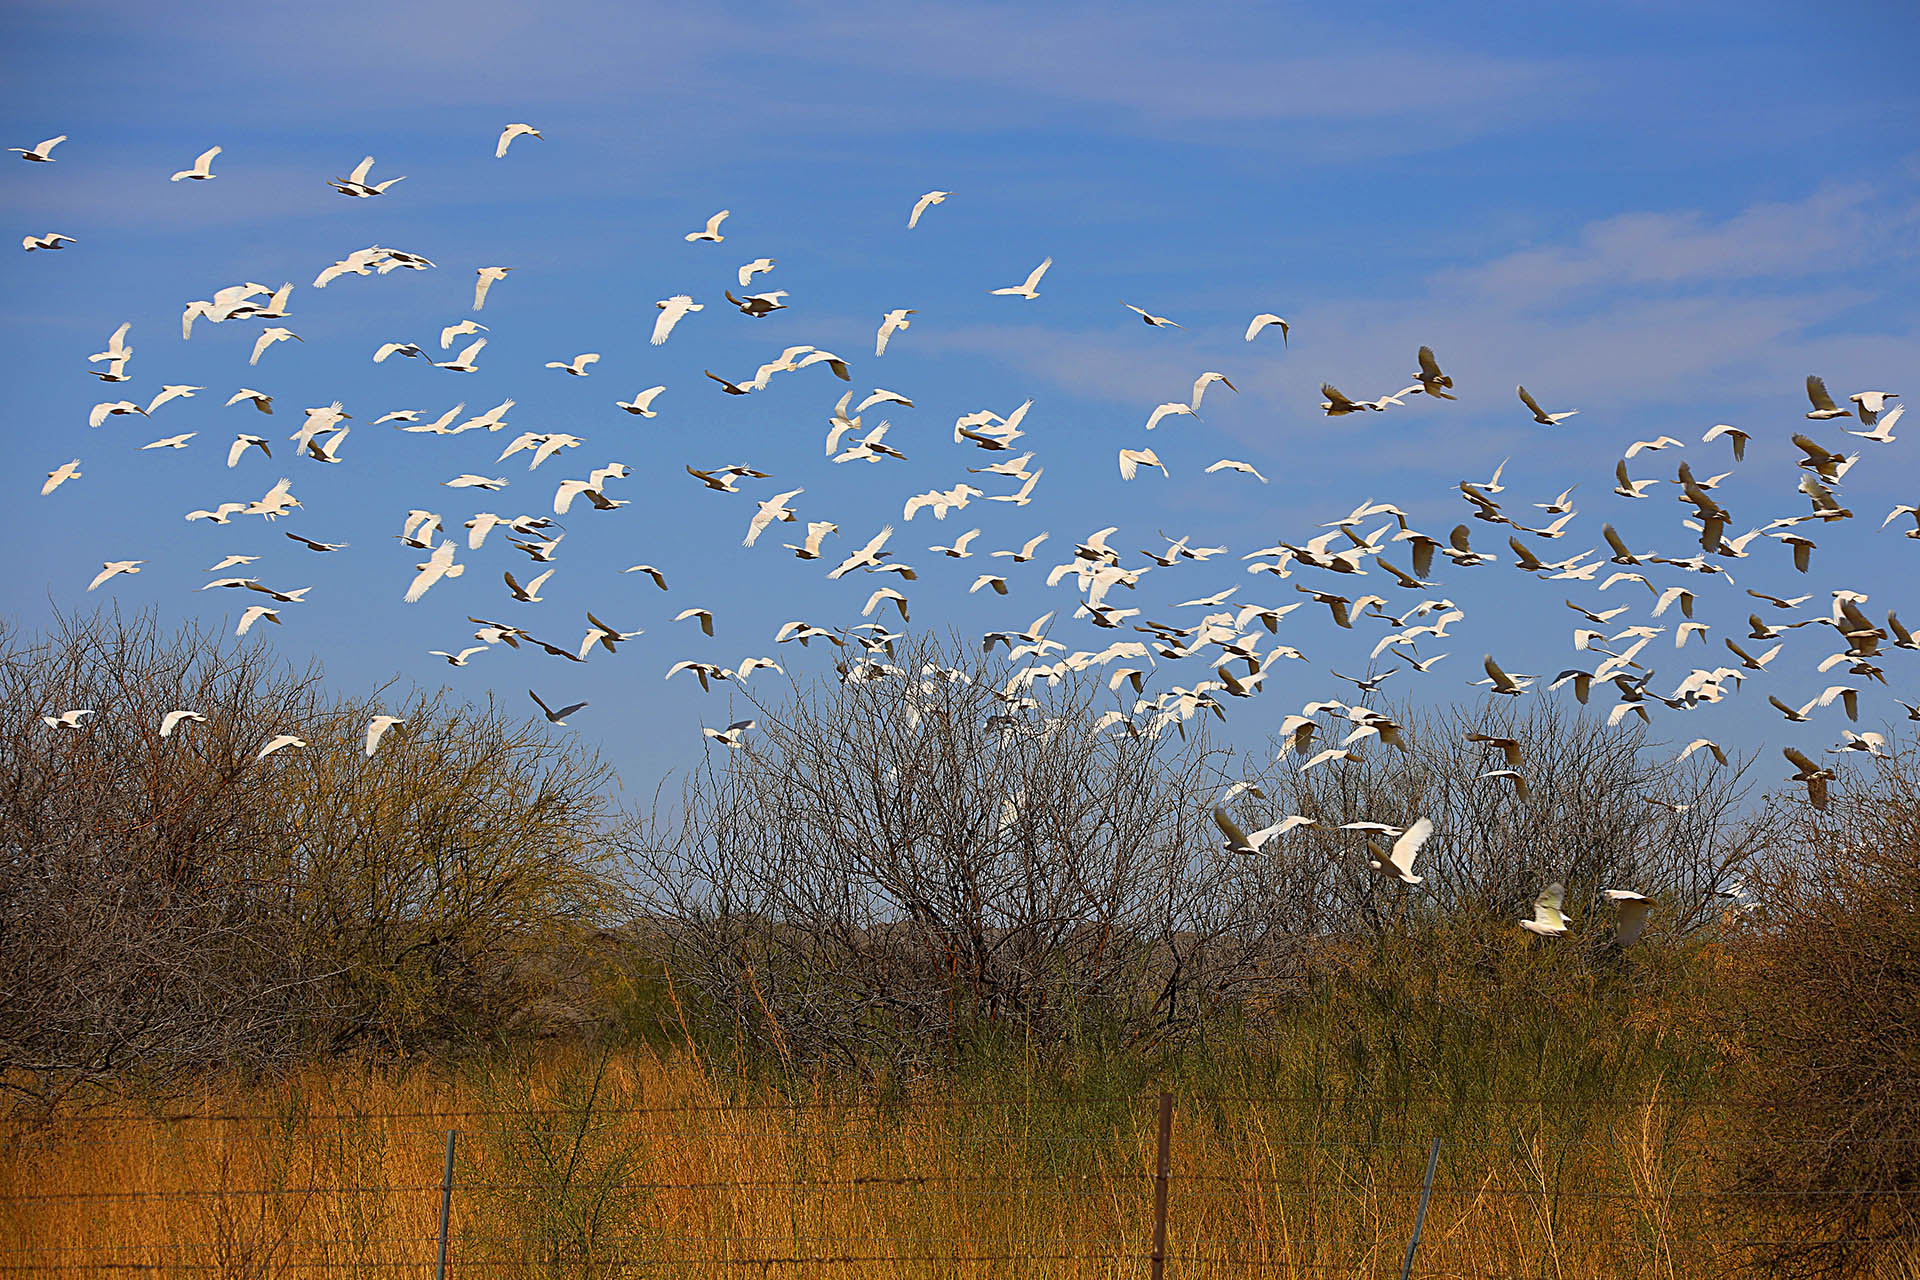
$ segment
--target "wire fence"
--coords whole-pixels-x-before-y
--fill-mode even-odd
[[[1583,1136],[1551,1140],[1538,1126],[1503,1139],[1449,1134],[1433,1098],[1399,1099],[1436,1132],[1344,1136],[1329,1129],[1357,1099],[1204,1096],[1182,1102],[1204,1148],[1207,1117],[1309,1113],[1317,1123],[1308,1135],[1263,1128],[1246,1151],[1183,1150],[1172,1094],[1107,1097],[1079,1130],[1026,1127],[1069,1099],[929,1100],[960,1128],[928,1136],[907,1111],[845,1101],[387,1111],[191,1112],[62,1116],[0,1136],[0,1274],[211,1274],[258,1280],[284,1273],[556,1275],[831,1272],[1089,1276],[1231,1274],[1503,1277],[1543,1273],[1505,1258],[1462,1264],[1461,1231],[1491,1205],[1529,1220],[1515,1237],[1544,1229],[1556,1259],[1585,1259],[1588,1274],[1705,1274],[1784,1250],[1887,1249],[1915,1261],[1920,1187],[1839,1187],[1739,1190],[1711,1182],[1697,1134],[1645,1138],[1623,1186],[1601,1177],[1626,1140]],[[221,1156],[214,1185],[168,1185],[169,1175],[208,1170],[188,1159],[134,1171],[141,1185],[46,1186],[34,1162],[50,1153],[106,1153],[140,1129]],[[947,1157],[948,1167],[855,1172],[832,1168],[833,1141],[907,1136]],[[778,1177],[749,1166],[755,1122],[777,1118],[825,1143]],[[1801,1207],[1868,1206],[1839,1234],[1779,1232],[1789,1200]],[[1602,1100],[1645,1116],[1699,1114],[1703,1104],[1666,1098]],[[696,1176],[664,1176],[662,1165],[698,1165],[702,1142],[724,1145],[735,1165]],[[1575,1099],[1443,1100],[1479,1108],[1552,1109]],[[1445,1246],[1420,1257],[1421,1231],[1431,1211]],[[337,1178],[315,1177],[322,1154],[297,1150],[322,1144]],[[442,1177],[423,1176],[445,1144]],[[1020,1216],[1031,1206],[1059,1211],[1053,1219]],[[955,1230],[917,1230],[917,1220],[954,1224]],[[1678,1168],[1646,1162],[1676,1152]],[[1910,1139],[1863,1137],[1858,1146]]]

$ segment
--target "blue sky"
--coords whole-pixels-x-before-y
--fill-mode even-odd
[[[1811,575],[1773,544],[1729,564],[1734,586],[1653,570],[1656,581],[1697,586],[1711,650],[1655,640],[1659,689],[1744,641],[1749,586],[1784,594],[1865,591],[1874,617],[1910,601],[1915,544],[1877,527],[1890,506],[1920,500],[1912,441],[1876,446],[1804,420],[1803,380],[1916,393],[1920,108],[1909,67],[1920,20],[1899,4],[1350,7],[1225,6],[1198,17],[1151,6],[509,6],[481,3],[280,8],[205,3],[184,13],[15,4],[4,66],[8,147],[68,133],[53,165],[0,164],[0,207],[14,236],[59,231],[79,242],[61,253],[0,252],[7,410],[0,608],[27,627],[102,599],[230,624],[247,601],[192,590],[222,554],[254,552],[269,584],[315,588],[271,637],[292,658],[318,654],[345,690],[391,680],[594,704],[573,722],[640,789],[700,756],[699,726],[731,720],[725,696],[661,678],[672,661],[770,655],[780,622],[853,623],[878,578],[827,581],[768,539],[739,547],[753,501],[703,491],[680,468],[744,462],[774,474],[753,496],[801,486],[800,518],[836,520],[844,547],[892,522],[916,623],[980,634],[1075,602],[1043,574],[1090,530],[1117,523],[1129,565],[1161,529],[1233,556],[1151,575],[1116,604],[1192,624],[1172,603],[1238,585],[1235,602],[1291,603],[1326,574],[1249,578],[1239,553],[1308,536],[1367,497],[1395,502],[1440,534],[1469,514],[1453,487],[1509,458],[1504,499],[1517,514],[1575,484],[1580,519],[1542,558],[1595,546],[1608,519],[1636,546],[1691,552],[1669,484],[1635,504],[1609,492],[1625,443],[1670,433],[1687,447],[1635,459],[1635,476],[1736,471],[1722,490],[1737,532],[1802,510],[1791,432],[1866,455],[1842,491],[1857,520],[1821,527]],[[1377,571],[1333,590],[1451,597],[1469,611],[1433,675],[1387,686],[1424,699],[1466,696],[1483,651],[1529,673],[1575,665],[1564,598],[1611,606],[1632,588],[1536,582],[1504,566],[1438,572],[1433,592],[1397,593]],[[418,554],[393,540],[405,510],[542,512],[557,482],[613,459],[635,467],[616,513],[573,512],[547,604],[514,605],[499,578],[532,567],[497,536],[417,606],[400,603]],[[1032,504],[901,520],[901,501],[996,459],[950,443],[954,417],[1034,399],[1024,441],[1045,471]],[[741,400],[719,394],[703,368],[737,379],[799,342],[847,356],[856,393],[887,386],[917,401],[882,410],[908,463],[828,465],[820,450],[841,383],[814,366]],[[1660,735],[1828,746],[1846,721],[1789,727],[1764,705],[1769,691],[1796,705],[1836,680],[1813,671],[1833,633],[1808,627],[1732,702],[1656,721]],[[1282,625],[1308,657],[1235,712],[1232,737],[1254,740],[1366,658],[1312,606]],[[577,644],[587,610],[645,637],[582,667],[496,648],[457,672],[426,655],[470,643],[468,613],[520,622],[544,637]],[[242,280],[295,283],[287,342],[246,366],[257,321],[177,329],[184,303]],[[514,266],[477,319],[491,326],[478,374],[370,355],[469,316],[475,267]],[[1330,421],[1316,409],[1323,379],[1362,396],[1403,387],[1421,342],[1435,346],[1461,398]],[[389,409],[482,410],[511,396],[510,430],[437,439],[370,425]],[[185,510],[260,494],[284,474],[306,507],[281,523],[186,524]],[[299,408],[340,400],[355,417],[337,468],[292,457]],[[309,285],[326,264],[374,243],[428,256],[437,269]],[[721,299],[739,264],[765,255],[791,309],[753,322]],[[986,557],[1046,529],[1053,537],[1006,598],[964,593]],[[1212,368],[1240,386],[1147,436],[1145,417]],[[540,468],[493,457],[520,430],[572,432],[588,442]],[[198,397],[88,429],[96,400],[150,397],[163,382],[205,385]],[[107,387],[86,376],[86,357],[130,319],[133,382]],[[380,200],[349,200],[324,185],[370,152],[399,184]],[[656,300],[686,291],[706,305],[659,348],[647,344]],[[1577,417],[1555,432],[1534,427],[1511,393],[1516,381]],[[1120,482],[1114,451],[1145,443],[1173,473]],[[883,358],[871,357],[879,316],[897,306],[919,312]],[[1721,421],[1754,434],[1745,464],[1698,437]],[[223,466],[236,431],[271,436],[276,456]],[[1052,255],[1038,301],[988,297]],[[924,550],[978,525],[980,557],[955,563]],[[143,557],[145,572],[84,592],[101,561]],[[1240,335],[1262,310],[1288,317],[1292,343]],[[277,396],[275,417],[221,403],[243,384]],[[658,419],[633,418],[612,404],[659,382]],[[513,481],[498,495],[439,487],[466,470]],[[509,120],[543,129],[496,161],[492,144]],[[166,181],[218,143],[214,182]],[[584,380],[542,367],[585,350],[604,354]],[[42,499],[45,472],[76,456],[85,475]],[[934,187],[956,193],[907,232],[913,199]],[[1915,701],[1908,653],[1893,653],[1889,692]],[[1218,457],[1245,458],[1272,479],[1202,473]],[[669,618],[691,605],[716,611],[716,637]],[[619,569],[639,560],[668,571],[666,595]],[[318,557],[280,536],[287,528],[350,548]],[[1070,648],[1098,648],[1117,634],[1062,624]],[[724,206],[724,244],[682,240]],[[145,440],[192,430],[186,450],[139,452]],[[1502,551],[1507,530],[1474,522],[1475,546]],[[1206,678],[1196,659],[1167,668],[1162,685]],[[1185,325],[1150,330],[1121,299]],[[1899,710],[1877,695],[1862,723]]]

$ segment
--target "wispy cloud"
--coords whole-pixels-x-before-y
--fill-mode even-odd
[[[1865,183],[1822,189],[1800,201],[1758,204],[1718,221],[1697,210],[1622,214],[1588,224],[1570,242],[1521,250],[1484,264],[1443,273],[1433,281],[1437,293],[1483,298],[1506,307],[1530,308],[1608,289],[1651,289],[1697,286],[1722,289],[1747,283],[1808,280],[1897,254],[1920,224],[1920,206],[1889,203]]]
[[[1696,211],[1634,213],[1593,221],[1562,240],[1437,273],[1403,294],[1325,304],[1295,332],[1293,347],[1239,341],[1240,314],[1183,315],[1193,330],[1140,335],[1114,328],[1051,329],[1039,324],[927,333],[923,340],[994,358],[1088,400],[1143,405],[1179,395],[1201,368],[1227,369],[1266,407],[1311,412],[1321,379],[1368,397],[1405,386],[1418,345],[1433,344],[1462,385],[1506,387],[1525,381],[1593,407],[1629,412],[1729,397],[1797,385],[1801,365],[1816,359],[1845,360],[1846,376],[1889,377],[1911,361],[1913,327],[1895,311],[1873,312],[1890,295],[1873,268],[1907,255],[1920,211],[1862,185],[1820,191],[1799,202],[1759,204],[1717,219]]]
[[[1240,6],[1186,15],[1175,24],[1160,6],[1068,4],[1038,7],[993,3],[914,7],[872,3],[799,5],[742,12],[596,0],[547,9],[496,0],[433,0],[401,6],[349,1],[315,9],[212,3],[181,13],[124,13],[94,34],[121,77],[112,90],[168,93],[174,108],[226,113],[238,96],[274,109],[326,109],[354,119],[405,109],[412,128],[432,128],[450,101],[464,109],[614,105],[651,116],[661,135],[792,134],[797,127],[871,136],[919,131],[1047,128],[1179,137],[1188,143],[1239,147],[1253,137],[1243,127],[1290,121],[1319,126],[1412,125],[1371,132],[1369,150],[1423,147],[1475,132],[1507,130],[1564,108],[1588,80],[1578,64],[1562,59],[1506,55],[1385,31],[1362,43],[1306,11]],[[1268,144],[1321,145],[1328,135],[1267,135]]]

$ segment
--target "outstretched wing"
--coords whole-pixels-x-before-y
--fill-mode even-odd
[[[1835,410],[1837,407],[1821,377],[1809,374],[1806,381],[1806,389],[1810,401],[1816,410]]]

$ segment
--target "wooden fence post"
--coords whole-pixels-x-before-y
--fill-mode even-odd
[[[1440,1138],[1436,1136],[1432,1145],[1415,1222],[1403,1262],[1399,1280],[1409,1280],[1415,1255],[1420,1239],[1434,1181],[1440,1147]]]
[[[1154,1194],[1154,1215],[1152,1233],[1151,1272],[1152,1280],[1163,1280],[1166,1256],[1166,1242],[1173,1105],[1172,1093],[1163,1091],[1158,1098],[1157,1155]]]
[[[436,1270],[436,1280],[444,1280],[447,1275],[450,1215],[453,1187],[455,1159],[458,1131],[449,1129],[447,1135]]]

